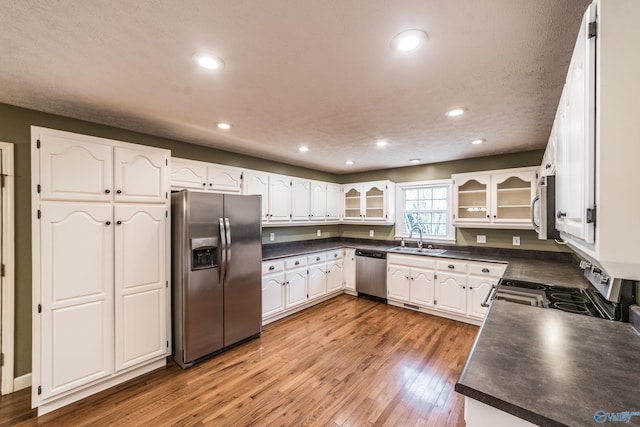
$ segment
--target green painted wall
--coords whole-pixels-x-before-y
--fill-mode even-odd
[[[338,176],[313,170],[209,148],[197,145],[35,111],[0,103],[0,141],[15,144],[15,207],[16,227],[15,256],[16,262],[15,377],[31,372],[31,233],[30,126],[34,125],[151,146],[171,149],[174,156],[306,178],[342,183],[386,179],[399,182],[449,178],[452,173],[536,165],[540,164],[543,151],[536,151],[479,158]],[[369,238],[369,230],[374,229],[374,239],[393,240],[394,226],[346,225],[327,226],[263,227],[262,243],[269,243],[269,233],[275,233],[275,243],[281,242],[317,239],[316,230],[321,229],[321,238],[334,237]],[[495,230],[482,230],[487,236],[487,246],[502,247],[511,239],[511,235],[521,235],[521,249],[564,250],[553,242],[539,242],[531,232],[519,232]],[[457,236],[459,244],[474,245],[476,231],[458,229]]]

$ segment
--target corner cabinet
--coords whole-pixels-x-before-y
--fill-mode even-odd
[[[394,207],[395,201],[395,184],[390,181],[378,181],[374,182],[369,182],[343,185],[344,199],[344,222],[357,223],[384,224],[393,224],[395,221],[395,211]]]
[[[32,126],[32,190],[33,312],[32,405],[42,414],[164,365],[170,352],[169,232],[168,165],[170,151]]]
[[[454,181],[453,216],[453,224],[457,227],[482,228],[524,229],[532,229],[530,213],[531,209],[531,202],[535,196],[539,167],[528,167],[472,173],[456,174],[451,176]]]

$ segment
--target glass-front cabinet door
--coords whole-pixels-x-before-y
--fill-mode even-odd
[[[363,191],[365,195],[364,202],[365,204],[364,213],[366,221],[379,220],[386,220],[385,211],[385,183],[375,183],[363,186]]]
[[[490,186],[490,175],[473,175],[455,178],[454,204],[457,208],[454,214],[456,222],[472,222],[477,223],[490,222],[491,218],[489,184]]]
[[[345,187],[344,192],[345,201],[344,210],[344,219],[355,219],[362,220],[361,204],[362,196],[361,186],[352,186],[350,187]]]

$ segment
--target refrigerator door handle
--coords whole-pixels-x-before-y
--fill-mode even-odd
[[[225,225],[226,245],[225,247],[227,252],[226,257],[226,275],[225,280],[229,281],[228,280],[230,272],[231,258],[231,236],[230,223],[229,218],[225,218],[224,221]]]
[[[225,278],[227,262],[227,253],[226,248],[227,248],[225,227],[225,223],[223,218],[219,218],[220,242],[221,261],[220,264],[220,282],[223,282]]]

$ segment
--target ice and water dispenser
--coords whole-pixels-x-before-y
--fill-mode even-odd
[[[199,270],[218,267],[218,238],[214,237],[208,237],[204,238],[191,238],[191,245],[192,259],[191,268],[193,270]]]

